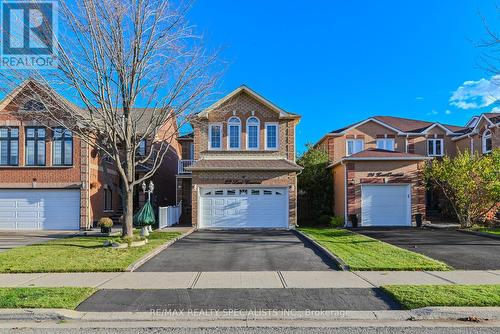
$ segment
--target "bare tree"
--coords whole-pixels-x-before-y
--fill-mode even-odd
[[[56,124],[65,126],[85,142],[99,150],[100,154],[110,160],[120,177],[123,209],[123,235],[131,236],[133,223],[133,197],[135,187],[152,176],[159,168],[166,154],[175,131],[162,131],[162,126],[173,120],[172,124],[184,123],[188,116],[204,105],[218,76],[212,71],[216,56],[207,54],[201,43],[201,38],[193,33],[193,29],[185,19],[188,6],[164,0],[78,0],[80,1],[60,1],[60,16],[61,26],[57,41],[57,48],[59,67],[52,71],[29,70],[29,76],[43,84],[44,89],[32,89],[31,94],[38,95],[45,111],[39,120],[48,126]],[[0,73],[5,83],[18,83],[21,77],[26,77],[27,72],[14,70]],[[155,138],[156,143],[146,156],[137,155],[141,140]],[[147,164],[148,169],[142,177],[137,176],[136,167]],[[68,99],[59,99],[60,94]],[[75,101],[75,105],[67,100]]]
[[[480,14],[481,20],[482,20],[486,35],[477,45],[480,48],[484,50],[480,57],[480,65],[485,71],[494,75],[500,74],[500,34],[491,24],[491,20]],[[495,14],[496,23],[498,23],[500,16],[500,8],[497,4]]]

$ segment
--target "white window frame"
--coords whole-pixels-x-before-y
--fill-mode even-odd
[[[378,149],[382,149],[386,150],[395,151],[395,138],[390,138],[384,137],[386,138],[377,138],[376,141],[376,148]],[[387,148],[387,143],[388,141],[392,142],[392,149]],[[382,144],[381,147],[379,147],[379,142],[383,143]]]
[[[437,157],[444,156],[444,139],[440,138],[428,138],[426,142],[427,146],[427,155],[430,156],[435,156]],[[436,144],[439,140],[441,143],[441,150],[440,154],[435,154],[437,145]],[[431,154],[429,151],[429,142],[433,142],[433,152],[435,153]]]
[[[208,142],[208,146],[209,150],[222,150],[223,134],[223,127],[222,123],[209,123],[209,129]],[[218,126],[220,130],[219,147],[213,147],[212,144],[212,127],[214,126]]]
[[[253,116],[252,116],[248,118],[246,122],[246,146],[247,150],[259,150],[260,148],[260,121],[257,117]],[[252,147],[252,149],[249,145],[249,130],[250,126],[257,126],[257,147]],[[258,122],[256,123],[250,124],[249,121],[253,119],[254,119]]]
[[[352,139],[347,139],[346,142],[345,150],[346,156],[351,156],[349,155],[355,154],[364,150],[364,140],[362,139],[356,138],[350,138]],[[361,142],[361,148],[360,150],[355,152],[355,147],[356,147],[355,143],[357,142]],[[348,148],[349,144],[349,142],[352,142],[353,144],[353,152],[349,154]]]
[[[279,149],[280,144],[279,137],[279,123],[275,122],[266,122],[265,125],[265,149],[271,151],[278,151]],[[268,127],[270,127],[271,126],[275,126],[276,128],[276,147],[268,147]]]
[[[241,119],[236,116],[233,116],[229,118],[227,122],[227,149],[230,150],[240,150],[241,148]],[[230,128],[231,126],[235,126],[237,124],[231,124],[231,120],[233,119],[237,119],[239,123],[238,126],[238,147],[231,147],[230,145],[230,141],[231,137]]]
[[[491,153],[493,149],[487,150],[486,146],[486,142],[489,138],[490,141],[492,141],[492,133],[489,129],[485,131],[482,136],[482,153],[484,154]],[[493,146],[494,145],[491,145],[491,149]]]
[[[194,144],[192,141],[189,145],[189,156],[190,160],[194,160]]]

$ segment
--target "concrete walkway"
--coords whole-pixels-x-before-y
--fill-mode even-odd
[[[101,289],[212,289],[292,288],[370,288],[393,284],[411,285],[428,284],[500,284],[500,270],[495,271],[450,271],[446,272],[428,271],[415,272],[401,271],[384,272],[378,271],[364,272],[312,271],[271,271],[249,272],[149,272],[97,273],[50,273],[20,274],[0,274],[0,287],[93,287]]]

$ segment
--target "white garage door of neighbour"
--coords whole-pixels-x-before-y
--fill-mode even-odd
[[[257,188],[209,189],[201,188],[200,193],[200,228],[288,228],[288,193],[287,188]]]
[[[362,195],[361,204],[362,208],[361,213],[362,226],[411,226],[411,206],[410,185],[362,185],[361,191]]]
[[[73,230],[79,229],[80,221],[80,190],[76,189],[2,189],[0,192],[0,229],[5,230]]]

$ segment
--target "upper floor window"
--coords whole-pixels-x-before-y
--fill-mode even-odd
[[[13,128],[3,127],[0,130],[0,165],[9,165],[13,166],[18,165],[19,159],[18,154],[19,156],[19,131],[17,127]]]
[[[143,140],[140,140],[139,145],[137,150],[137,154],[143,157],[146,156],[146,152],[147,144],[145,139],[141,139]]]
[[[228,121],[228,148],[231,149],[238,149],[240,148],[241,126],[241,121],[236,117],[231,117]]]
[[[45,128],[39,127],[26,127],[26,137],[25,162],[27,166],[44,166],[46,163],[46,157],[45,144],[46,132]]]
[[[486,130],[483,134],[482,139],[482,151],[484,154],[489,153],[492,151],[492,134],[490,130]]]
[[[381,149],[394,151],[395,144],[395,140],[392,138],[380,138],[376,140],[376,143],[377,149]]]
[[[346,155],[348,156],[359,152],[363,150],[364,148],[364,141],[361,139],[348,139],[346,142]]]
[[[274,123],[266,123],[266,128],[265,126],[266,132],[265,136],[266,140],[266,149],[269,150],[274,150],[278,149],[278,144],[279,146],[278,139],[278,124]]]
[[[210,124],[209,129],[209,149],[221,149],[222,145],[222,125],[220,124]]]
[[[71,131],[67,129],[61,128],[55,128],[53,132],[53,165],[58,166],[69,166],[73,164],[73,140]]]
[[[189,145],[189,158],[190,160],[194,160],[194,144],[192,141]]]
[[[258,149],[259,147],[259,134],[260,124],[259,120],[255,117],[250,117],[247,121],[247,148],[250,149]]]
[[[428,139],[427,142],[428,151],[428,156],[442,156],[444,155],[443,150],[443,139]]]

